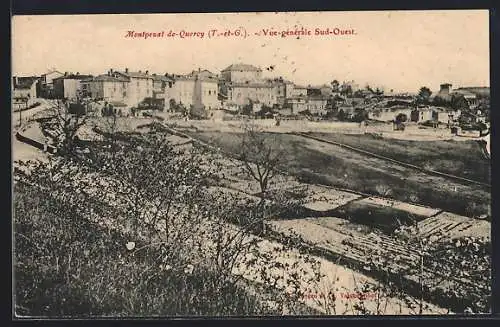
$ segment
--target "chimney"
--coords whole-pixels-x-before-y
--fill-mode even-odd
[[[149,71],[147,70],[146,69],[145,74],[148,75]]]
[[[141,73],[141,70],[137,71],[140,73]]]
[[[128,73],[129,69],[127,68],[125,68],[125,73]]]
[[[68,74],[67,70],[64,74],[64,76],[67,76]]]

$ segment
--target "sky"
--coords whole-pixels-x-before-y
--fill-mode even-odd
[[[14,16],[12,20],[12,74],[19,76],[40,75],[54,68],[60,71],[100,74],[107,72],[111,68],[116,70],[149,71],[161,74],[168,73],[184,74],[199,68],[218,73],[232,63],[251,64],[262,68],[266,77],[281,76],[298,84],[313,85],[328,83],[335,79],[342,81],[355,80],[361,87],[368,85],[398,92],[417,92],[422,85],[436,92],[442,83],[452,83],[453,87],[468,86],[489,86],[489,14],[487,10],[448,10],[444,11],[394,11],[267,13],[181,14],[61,15]],[[312,35],[294,36],[264,36],[265,29],[277,31],[303,29],[310,30]],[[135,38],[126,37],[128,31],[157,33],[164,32],[163,37]],[[208,36],[209,30],[240,31],[247,36]],[[169,31],[204,33],[202,37],[167,37]],[[333,31],[351,31],[350,35],[315,35],[316,29],[323,30]],[[272,65],[272,71],[265,70]]]

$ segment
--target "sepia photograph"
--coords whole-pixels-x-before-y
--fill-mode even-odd
[[[488,10],[411,10],[405,11],[351,11],[135,14],[13,15],[12,20],[11,128],[12,132],[12,287],[13,319],[224,317],[403,315],[407,316],[472,315],[491,314],[492,292],[490,105],[490,35]]]

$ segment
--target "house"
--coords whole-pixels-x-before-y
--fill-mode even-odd
[[[19,109],[26,108],[32,105],[36,102],[37,94],[37,85],[39,81],[36,77],[28,77],[24,78],[18,77],[13,77],[12,90],[12,105],[13,109]]]
[[[130,72],[127,67],[123,72],[111,69],[105,74],[100,75],[91,80],[86,80],[84,83],[89,90],[93,99],[101,99],[110,102],[122,103],[125,104],[127,109],[136,108],[148,98],[153,99],[153,76],[147,71]]]
[[[479,105],[479,100],[475,94],[465,89],[457,89],[452,92],[452,96],[453,95],[463,96],[467,103],[470,109],[474,109],[478,107]]]
[[[314,115],[325,115],[327,111],[327,97],[319,96],[294,96],[296,97],[287,98],[285,104],[285,108],[290,108],[293,114],[299,113],[304,111],[308,111]]]
[[[353,105],[345,104],[341,104],[338,108],[338,113],[342,112],[344,116],[344,118],[350,119],[354,117],[355,112],[355,108]]]
[[[241,82],[235,83],[233,82],[226,84],[227,92],[227,102],[235,104],[241,107],[254,102],[259,102],[267,106],[272,107],[278,103],[277,94],[278,93],[276,84],[268,81],[254,82],[247,81],[242,83]]]
[[[294,86],[293,82],[286,80],[281,77],[277,78],[271,79],[266,79],[267,82],[272,84],[273,82],[276,86],[276,90],[275,88],[276,93],[275,95],[277,100],[277,104],[281,107],[285,104],[285,100],[288,98],[293,96],[293,90]]]
[[[440,85],[440,89],[439,91],[436,95],[436,97],[438,97],[446,101],[450,101],[451,99],[451,90],[452,84],[446,83],[444,83]]]
[[[227,82],[237,83],[256,82],[262,82],[262,69],[248,64],[238,63],[237,64],[233,64],[227,67],[221,71],[221,78]]]
[[[257,103],[270,107],[277,105],[278,101],[283,102],[291,88],[289,84],[283,80],[263,79],[261,69],[252,65],[242,64],[233,64],[221,71],[221,81],[219,84],[219,90],[224,96],[228,104],[234,106],[238,106],[240,109],[248,104]]]
[[[412,114],[412,109],[406,106],[397,105],[388,108],[382,107],[378,107],[373,109],[368,112],[368,118],[374,120],[382,121],[386,122],[390,121],[394,121],[397,116],[401,114],[406,115],[407,120],[411,120]]]
[[[173,99],[176,103],[184,105],[187,108],[191,107],[204,108],[208,110],[218,109],[221,107],[218,92],[218,76],[209,71],[199,69],[197,70],[185,75],[172,75],[173,82],[170,94],[168,95],[169,101]]]
[[[432,121],[433,119],[433,111],[431,108],[427,107],[420,107],[422,108],[418,108],[411,111],[410,120],[413,122],[422,123],[428,121]]]
[[[114,72],[111,68],[110,73],[115,76],[124,78],[128,80],[127,88],[126,92],[125,103],[130,107],[136,107],[147,98],[153,98],[153,77],[147,69],[145,72],[140,71],[136,72],[129,71],[127,67],[123,72],[119,71]]]
[[[294,97],[307,96],[308,94],[308,87],[299,85],[294,85],[292,90],[291,93],[290,97]]]
[[[162,106],[164,110],[170,110],[170,101],[169,101],[172,97],[172,90],[174,82],[173,78],[168,76],[168,74],[162,75],[158,75],[153,72],[153,99],[158,100],[158,103]]]
[[[50,98],[54,96],[53,91],[54,91],[53,86],[53,80],[56,78],[64,76],[64,73],[62,73],[54,69],[40,76],[40,83],[39,87],[41,96],[44,97]]]
[[[90,75],[83,75],[77,72],[76,74],[67,73],[63,76],[54,78],[52,81],[53,85],[53,93],[55,98],[75,100],[80,97],[82,92],[82,88],[81,81],[83,80],[87,81],[93,77]]]
[[[440,107],[436,107],[432,106],[431,109],[433,113],[432,118],[433,121],[444,124],[452,124],[458,121],[459,116],[461,115],[461,111],[459,110],[452,110],[448,108]]]
[[[119,75],[112,74],[110,70],[108,73],[97,76],[88,82],[89,84],[90,93],[92,98],[98,100],[103,100],[109,102],[116,102],[125,103],[127,98],[127,93],[128,89],[129,79],[123,76]]]

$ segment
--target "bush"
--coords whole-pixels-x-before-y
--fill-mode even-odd
[[[191,273],[185,271],[186,267],[170,267],[166,264],[159,265],[154,255],[139,256],[125,248],[131,237],[95,225],[74,212],[64,203],[59,202],[31,187],[17,185],[15,207],[15,240],[16,304],[24,309],[26,315],[52,317],[70,316],[74,317],[123,316],[208,315],[265,314],[264,308],[242,288],[222,277],[220,273],[198,265]]]

